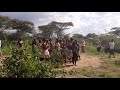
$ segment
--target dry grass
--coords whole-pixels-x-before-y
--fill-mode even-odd
[[[81,67],[77,68],[74,68],[70,67],[73,69],[64,69],[64,72],[66,72],[62,74],[61,72],[61,76],[59,73],[58,75],[59,79],[60,77],[65,78],[120,78],[120,58],[119,54],[116,54],[116,58],[107,58],[108,55],[104,55],[102,58],[99,54],[98,57],[98,59],[102,61],[98,63],[101,63],[96,67],[95,67],[92,65],[96,63],[94,63],[92,64],[87,66],[85,65]],[[97,60],[92,58],[95,57],[93,58],[97,57],[93,55],[94,56],[89,56],[89,55],[85,57],[87,58],[88,56],[91,61],[92,63],[92,60]],[[81,63],[80,61],[79,63]]]

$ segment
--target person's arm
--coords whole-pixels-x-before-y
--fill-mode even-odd
[[[19,45],[19,41],[17,41],[17,45]]]
[[[109,47],[110,49],[111,42],[109,42]]]
[[[101,42],[100,43],[100,47],[102,47]]]

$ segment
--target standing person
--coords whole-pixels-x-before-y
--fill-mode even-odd
[[[61,46],[61,53],[64,60],[65,66],[67,62],[67,50],[66,43],[63,39],[62,41]]]
[[[1,50],[2,44],[0,39],[0,58],[2,55],[2,51]]]
[[[99,52],[100,54],[101,46],[101,41],[98,39],[96,43],[97,52]]]
[[[78,56],[78,60],[82,59],[80,57],[80,42],[79,44],[76,40],[77,50]]]
[[[18,46],[18,48],[23,48],[24,43],[22,37],[20,37],[17,44]]]
[[[41,47],[42,43],[41,39],[40,41],[39,39],[38,46]]]
[[[52,54],[53,50],[53,44],[52,39],[49,39],[49,47],[50,45],[49,49],[50,55]]]
[[[57,40],[55,44],[56,47],[59,52],[61,48],[61,46],[59,40]]]
[[[115,59],[114,51],[115,49],[115,44],[113,38],[109,43],[109,50],[110,48],[109,52],[110,51],[109,57],[110,59],[112,54]]]
[[[37,50],[37,42],[35,38],[32,42],[32,50],[33,54],[35,54]]]
[[[84,53],[85,53],[85,40],[82,40],[81,47],[81,52]]]
[[[67,58],[71,63],[72,55],[73,57],[72,52],[72,43],[68,40],[67,44],[66,42],[67,52]]]
[[[50,56],[49,49],[48,51],[49,47],[48,42],[44,39],[43,38],[41,49],[42,47],[41,56],[40,60],[49,60]]]
[[[76,63],[78,60],[78,53],[77,44],[74,42],[73,41],[72,47],[72,51],[73,55],[72,59],[73,65],[77,66],[76,65]]]

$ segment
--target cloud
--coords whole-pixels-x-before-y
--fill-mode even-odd
[[[96,33],[98,34],[103,33],[105,32],[104,28],[105,29],[109,32],[112,27],[119,27],[120,25],[120,12],[0,12],[0,15],[9,16],[12,18],[17,18],[25,20],[29,20],[35,23],[36,30],[39,25],[44,25],[50,23],[51,21],[66,22],[73,22],[74,26],[75,27],[72,27],[68,30],[64,31],[67,33],[75,34],[76,33],[84,34],[85,35],[89,33]]]

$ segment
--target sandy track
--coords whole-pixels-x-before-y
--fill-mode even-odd
[[[73,66],[73,64],[72,63],[68,63],[64,66],[60,69],[70,70],[78,68],[90,66],[91,67],[99,67],[100,65],[100,57],[98,56],[92,56],[85,53],[83,54],[81,54],[81,60],[77,61],[77,66]]]

